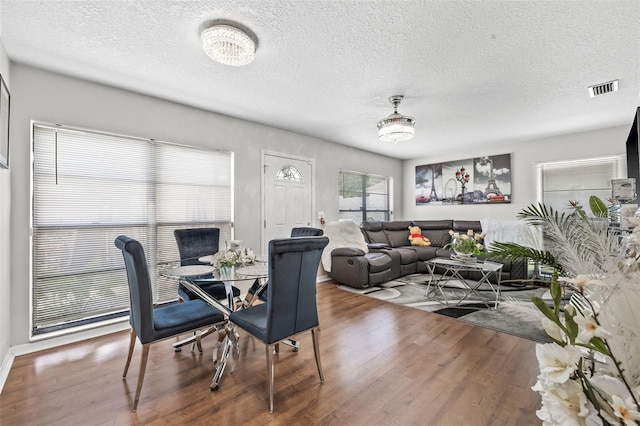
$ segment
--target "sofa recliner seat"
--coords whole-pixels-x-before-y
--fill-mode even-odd
[[[331,253],[331,269],[328,273],[330,277],[340,283],[356,288],[368,288],[404,276],[415,273],[427,273],[426,261],[437,257],[449,258],[453,252],[444,248],[451,240],[450,230],[464,234],[470,229],[478,233],[482,232],[480,221],[466,220],[417,220],[415,221],[374,221],[362,223],[360,227],[369,248],[369,254],[360,249],[346,247],[334,249]],[[502,280],[515,280],[527,278],[526,262],[520,261],[511,263],[503,263]],[[423,235],[430,240],[432,246],[411,246],[409,239],[409,226],[420,226]],[[480,279],[480,273],[470,271],[464,278]],[[436,272],[442,272],[438,266]]]

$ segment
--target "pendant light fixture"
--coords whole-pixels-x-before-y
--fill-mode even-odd
[[[392,105],[394,109],[394,113],[383,119],[377,123],[379,140],[386,142],[391,142],[396,143],[400,141],[405,141],[411,139],[414,135],[414,129],[415,119],[411,117],[405,116],[397,112],[398,105],[402,102],[403,96],[400,95],[390,96],[389,101]]]

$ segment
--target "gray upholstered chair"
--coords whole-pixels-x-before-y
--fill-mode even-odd
[[[267,302],[231,313],[229,320],[266,344],[269,391],[269,410],[273,412],[274,379],[275,371],[273,353],[278,351],[278,343],[302,332],[311,330],[317,367],[321,382],[324,381],[319,348],[319,325],[316,301],[316,278],[322,252],[329,242],[328,237],[305,237],[273,240],[269,242],[269,255],[267,297]]]
[[[136,337],[142,345],[142,352],[139,375],[132,410],[136,411],[144,378],[150,345],[152,343],[207,327],[224,326],[225,320],[223,313],[209,305],[202,300],[194,300],[155,307],[153,303],[152,288],[145,254],[142,245],[135,239],[125,236],[120,236],[115,239],[115,246],[122,251],[126,270],[130,296],[130,311],[129,320],[131,327],[129,351],[123,374],[124,381],[132,358]]]
[[[204,228],[175,229],[174,234],[180,255],[181,265],[186,265],[201,264],[197,258],[209,255],[213,255],[219,251],[219,238],[220,232],[219,228],[212,227]],[[216,300],[226,300],[227,297],[224,285],[221,281],[214,280],[211,278],[205,278],[194,281],[202,290]],[[199,296],[187,288],[180,282],[177,290],[181,300],[188,300],[199,299]],[[233,297],[240,297],[240,290],[236,287],[232,285]]]

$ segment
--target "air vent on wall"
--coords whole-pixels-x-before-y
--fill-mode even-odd
[[[590,97],[594,97],[617,91],[618,89],[618,80],[615,80],[588,87]]]

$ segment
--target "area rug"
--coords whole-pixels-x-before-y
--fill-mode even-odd
[[[500,302],[497,309],[489,309],[478,296],[472,293],[465,298],[466,290],[459,280],[451,280],[444,285],[441,293],[432,286],[427,297],[428,274],[413,274],[367,289],[356,289],[338,284],[339,289],[421,310],[440,314],[484,327],[511,334],[539,342],[551,342],[542,329],[539,313],[530,299],[534,296],[549,299],[548,289],[527,286],[515,287],[505,285],[501,286]],[[479,295],[492,308],[496,299],[495,294],[485,283],[478,288]]]

